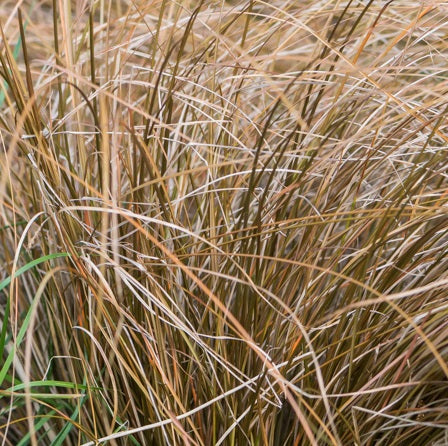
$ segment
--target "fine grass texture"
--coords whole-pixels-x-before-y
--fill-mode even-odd
[[[2,0],[0,12],[0,446],[115,445],[331,445],[448,445],[448,3],[435,0],[226,1],[222,0]]]

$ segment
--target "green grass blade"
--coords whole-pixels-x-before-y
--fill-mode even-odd
[[[68,421],[51,444],[51,446],[59,446],[63,445],[66,439],[70,433],[73,428],[73,424],[69,422]],[[87,399],[87,396],[84,396],[80,402],[76,406],[71,416],[70,417],[71,420],[75,421],[78,416],[80,410],[84,404]]]
[[[37,432],[46,423],[57,413],[53,410],[47,414],[43,416],[41,416],[39,421],[35,424],[35,431]],[[25,446],[29,444],[31,435],[29,432],[17,443],[17,446]]]
[[[0,283],[0,291],[7,287],[11,282],[13,278],[15,279],[24,273],[42,263],[58,258],[69,257],[69,253],[54,253],[34,260],[28,263],[16,271],[13,277],[9,276]],[[34,308],[33,301],[28,311],[22,326],[19,332],[15,346],[10,352],[3,366],[0,371],[0,385],[2,384],[6,374],[12,362],[15,353],[15,349],[19,346],[22,341],[30,321],[31,315]],[[3,320],[2,329],[0,339],[0,357],[2,357],[5,345],[6,333],[10,307],[10,297],[8,297],[5,313]]]

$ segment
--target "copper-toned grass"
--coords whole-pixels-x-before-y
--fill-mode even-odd
[[[439,1],[271,1],[153,0],[3,0],[0,7],[0,446],[73,445],[302,445],[415,446],[448,444],[448,137],[447,4]]]

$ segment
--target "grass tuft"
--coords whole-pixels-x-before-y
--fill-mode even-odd
[[[435,1],[215,1],[5,0],[0,3],[0,419],[0,446],[73,445],[389,445],[442,445],[448,443],[448,249],[447,4]]]

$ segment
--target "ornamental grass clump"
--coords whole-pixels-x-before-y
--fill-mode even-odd
[[[448,443],[448,151],[447,3],[435,1],[344,1],[84,0],[1,1],[0,7],[0,442],[1,446],[72,445],[359,445],[443,445]]]

